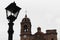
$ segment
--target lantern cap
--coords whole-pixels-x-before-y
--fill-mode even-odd
[[[14,2],[12,3],[5,8],[7,10],[15,14],[15,13],[20,10],[22,9],[15,5],[17,4]]]

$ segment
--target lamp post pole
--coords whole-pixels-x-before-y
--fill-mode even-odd
[[[14,23],[10,22],[9,24],[8,22],[9,27],[8,31],[9,37],[8,35],[8,40],[13,40],[12,37],[13,39],[13,34],[14,32],[13,27]]]

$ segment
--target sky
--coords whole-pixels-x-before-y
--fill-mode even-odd
[[[18,17],[17,18],[14,22],[13,30],[14,28],[13,40],[20,40],[20,35],[21,27],[20,23],[25,16],[26,13],[27,15],[27,17],[30,18],[31,23],[32,25],[32,29],[31,27],[32,31],[32,35],[33,34],[37,32],[37,27],[41,27],[42,32],[46,33],[46,30],[51,29],[49,30],[56,29],[58,34],[57,35],[58,40],[60,40],[60,29],[59,31],[60,27],[60,0],[0,0],[0,40],[8,40],[8,33],[7,32],[9,27],[8,24],[9,23],[6,17],[6,12],[5,8],[11,3],[15,1],[16,5],[22,8],[20,12],[19,13]],[[27,9],[27,13],[25,12]]]

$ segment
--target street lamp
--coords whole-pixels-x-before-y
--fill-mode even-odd
[[[12,3],[5,8],[6,10],[6,15],[9,22],[8,24],[9,26],[8,32],[9,36],[8,35],[8,40],[12,40],[12,37],[14,32],[13,27],[14,23],[12,23],[16,20],[20,10],[22,9],[15,5],[17,4],[14,2]]]

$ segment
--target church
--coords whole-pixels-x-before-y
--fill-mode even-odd
[[[42,32],[40,27],[37,28],[37,32],[34,34],[31,33],[31,25],[32,25],[30,20],[27,16],[26,14],[25,17],[26,18],[23,18],[20,24],[21,26],[21,30],[20,34],[21,32],[20,36],[20,40],[57,40],[57,33],[56,29],[50,30],[46,30],[46,33]]]

